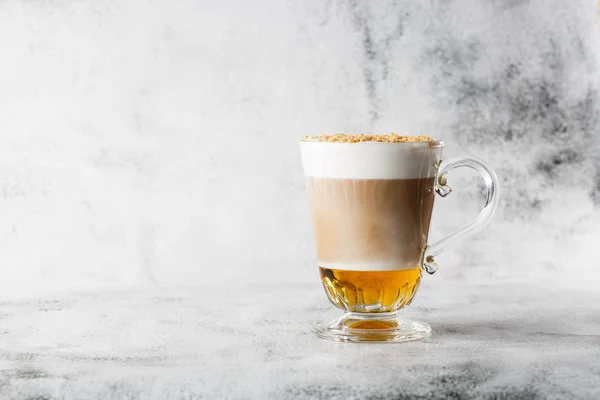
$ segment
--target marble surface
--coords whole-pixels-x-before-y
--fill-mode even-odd
[[[212,0],[34,1],[0,0],[0,399],[365,398],[369,399],[446,398],[534,399],[599,398],[600,346],[598,242],[600,234],[600,32],[597,5],[594,0],[305,0]],[[310,324],[339,315],[327,303],[316,277],[314,248],[297,140],[307,134],[341,132],[425,133],[446,141],[445,156],[474,155],[487,160],[500,177],[502,199],[495,220],[483,231],[437,258],[443,268],[426,282],[407,314],[431,323],[435,335],[425,341],[394,346],[351,346],[318,341],[309,334]],[[475,176],[459,171],[448,178],[454,194],[436,201],[430,239],[436,241],[474,217],[484,201]]]
[[[447,279],[442,274],[427,278],[413,305],[403,311],[406,316],[430,322],[434,335],[422,341],[399,344],[339,344],[312,337],[310,327],[320,320],[335,318],[340,314],[327,303],[316,278],[313,284],[254,283],[251,287],[238,284],[177,287],[157,286],[58,293],[27,300],[0,300],[0,398],[5,399],[274,399],[414,399],[592,399],[600,396],[600,293],[593,288],[573,287],[557,291],[543,281],[528,284],[506,281],[475,285]]]

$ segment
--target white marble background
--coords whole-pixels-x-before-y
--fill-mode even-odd
[[[600,394],[600,333],[597,248],[600,238],[600,30],[595,0],[200,1],[188,0],[40,0],[34,1],[0,0],[0,399],[198,399],[203,398],[532,399],[598,398]],[[447,141],[446,155],[472,154],[488,160],[501,178],[503,199],[495,221],[484,231],[440,257],[441,271],[427,278],[405,315],[430,322],[435,333],[430,339],[396,346],[351,346],[317,340],[309,332],[314,322],[341,314],[328,303],[318,281],[297,140],[304,135],[336,131],[426,133]],[[475,216],[482,203],[480,183],[467,170],[449,177],[455,193],[437,201],[431,240],[438,239]]]
[[[443,268],[435,278],[485,281],[518,279],[600,284],[596,247],[600,236],[599,39],[597,8],[594,0],[312,1],[67,1],[6,1],[0,2],[0,288],[4,295],[17,296],[68,287],[279,280],[318,284],[297,141],[302,135],[326,132],[373,132],[426,133],[447,141],[446,155],[471,154],[488,160],[500,176],[503,199],[495,222],[485,231],[439,259]],[[449,199],[438,199],[432,237],[438,239],[474,216],[481,204],[476,178],[465,171],[450,178],[456,192]]]

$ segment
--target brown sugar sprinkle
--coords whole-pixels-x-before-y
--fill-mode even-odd
[[[305,139],[314,140],[321,142],[339,142],[348,143],[371,142],[407,143],[422,142],[431,142],[436,140],[428,136],[421,135],[417,136],[404,136],[393,133],[387,134],[343,134],[339,134],[329,135],[325,134],[314,136],[305,136]]]

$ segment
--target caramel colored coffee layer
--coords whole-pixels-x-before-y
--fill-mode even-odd
[[[349,143],[372,142],[403,143],[431,142],[436,140],[428,136],[421,135],[417,136],[407,136],[399,135],[394,133],[386,134],[343,134],[339,133],[339,134],[330,135],[324,134],[316,136],[306,136],[305,139],[318,141],[321,142],[338,142]]]
[[[307,187],[312,211],[318,259],[321,267],[342,270],[403,270],[420,268],[426,246],[434,198],[434,178],[377,180],[378,179],[335,179],[307,177]]]

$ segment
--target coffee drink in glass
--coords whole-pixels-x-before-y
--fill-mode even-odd
[[[308,137],[301,141],[301,151],[313,224],[320,276],[327,295],[332,304],[347,312],[344,316],[330,324],[316,327],[314,331],[317,336],[338,341],[403,341],[419,339],[430,334],[430,327],[425,323],[406,320],[398,316],[398,311],[409,304],[417,292],[421,279],[421,270],[434,273],[437,268],[434,257],[454,242],[480,229],[491,219],[498,202],[496,175],[481,160],[471,157],[452,158],[441,164],[443,142],[422,136],[412,137],[393,135],[341,135]],[[428,235],[435,194],[446,196],[451,190],[446,184],[446,172],[460,166],[470,167],[480,172],[487,186],[486,204],[476,220],[434,245],[428,245]]]

